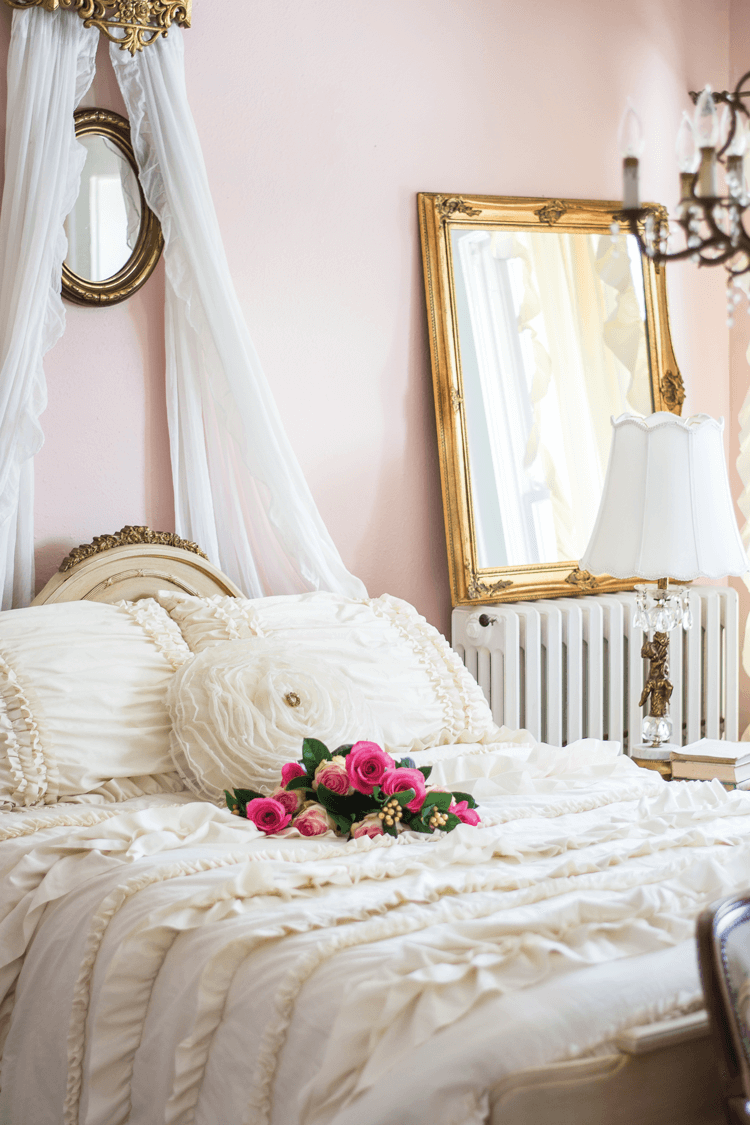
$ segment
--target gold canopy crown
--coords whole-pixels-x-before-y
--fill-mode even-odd
[[[190,27],[192,0],[6,0],[10,7],[20,9],[39,7],[54,11],[60,8],[75,11],[84,21],[86,27],[95,26],[123,50],[128,50],[133,55],[162,36],[167,34],[172,22],[182,27]]]

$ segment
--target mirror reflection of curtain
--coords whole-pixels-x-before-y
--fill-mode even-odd
[[[491,253],[492,239],[485,231],[473,231],[462,236],[458,243],[474,354],[471,361],[465,353],[467,341],[461,336],[463,366],[475,363],[479,378],[479,401],[471,402],[472,380],[464,379],[470,423],[481,415],[486,429],[486,449],[479,453],[483,427],[474,427],[475,433],[470,441],[477,544],[480,566],[517,564],[542,557],[551,530],[548,511],[549,490],[529,472],[525,457],[533,423],[528,375],[517,327],[517,315],[507,263]],[[491,502],[491,493],[502,497],[502,517],[499,523]]]
[[[480,567],[510,565],[581,557],[598,507],[611,442],[610,416],[624,412],[646,413],[652,410],[640,260],[623,235],[614,242],[607,236],[545,232],[492,233],[480,230],[453,233],[462,275],[456,281],[461,356],[472,472],[472,487]],[[505,555],[498,550],[497,506],[482,502],[491,490],[499,499]],[[473,373],[481,393],[470,387]],[[461,289],[467,304],[461,317]]]
[[[127,247],[131,252],[135,247],[140,230],[141,220],[141,211],[140,192],[137,177],[130,164],[121,151],[109,138],[103,137],[103,141],[114,157],[117,170],[115,177],[119,184],[119,190],[122,202],[117,205],[124,207],[125,219],[125,242]]]

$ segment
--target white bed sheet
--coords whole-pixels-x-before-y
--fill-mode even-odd
[[[695,1009],[701,1002],[693,939],[694,915],[712,899],[747,885],[750,868],[750,793],[726,793],[718,783],[667,783],[591,740],[562,751],[530,745],[444,748],[422,756],[435,761],[435,781],[473,790],[485,816],[483,828],[463,827],[445,837],[342,841],[267,838],[222,810],[171,794],[103,808],[62,807],[0,816],[0,1014],[14,1008],[3,1056],[0,1120],[5,1125],[137,1125],[240,1122],[255,1125],[380,1125],[397,1120],[407,1125],[478,1125],[486,1119],[486,1089],[520,1069],[602,1051],[626,1027]]]

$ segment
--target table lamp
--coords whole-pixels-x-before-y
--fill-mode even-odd
[[[618,578],[639,577],[657,585],[636,584],[637,607],[633,623],[647,631],[641,654],[651,662],[639,706],[650,700],[649,714],[643,719],[642,744],[638,756],[668,759],[672,748],[669,702],[673,687],[669,680],[669,632],[679,624],[687,631],[692,624],[687,587],[670,584],[670,580],[687,581],[700,577],[715,578],[746,573],[750,568],[733,511],[723,447],[724,422],[702,414],[683,419],[664,411],[645,417],[625,415],[612,419],[613,435],[603,493],[591,538],[580,562],[581,569]]]

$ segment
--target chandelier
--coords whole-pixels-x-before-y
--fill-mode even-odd
[[[111,41],[133,55],[166,34],[173,23],[183,27],[191,27],[191,0],[5,0],[11,8],[24,9],[40,6],[50,11],[65,9],[74,11],[83,19],[86,27],[96,27]]]
[[[644,254],[659,264],[688,259],[701,266],[723,266],[727,272],[728,326],[733,326],[735,309],[744,294],[750,298],[750,237],[743,223],[743,216],[750,203],[744,175],[744,160],[749,138],[750,114],[742,99],[750,97],[750,89],[743,89],[750,80],[749,71],[739,81],[733,92],[713,92],[709,85],[701,92],[689,93],[695,107],[692,117],[684,112],[677,138],[677,158],[680,174],[680,201],[676,212],[674,230],[670,234],[665,210],[641,207],[639,201],[639,160],[643,150],[643,135],[640,121],[632,104],[626,109],[620,129],[620,145],[623,158],[623,219]],[[619,232],[619,226],[613,223],[613,236]]]

